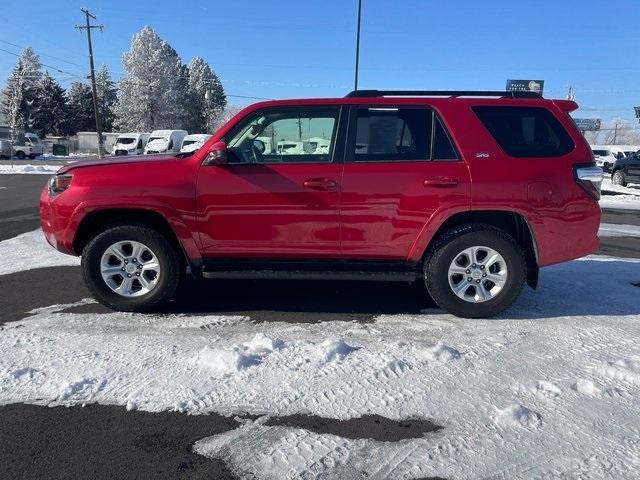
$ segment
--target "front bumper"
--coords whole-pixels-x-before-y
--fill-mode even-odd
[[[39,202],[40,220],[41,227],[47,242],[59,251],[66,254],[77,256],[73,249],[73,237],[72,230],[69,228],[73,210],[57,202],[59,197],[50,197],[46,184],[41,193]]]

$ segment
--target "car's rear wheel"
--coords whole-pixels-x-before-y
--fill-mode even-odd
[[[618,170],[613,174],[612,179],[612,183],[615,185],[626,187],[627,186],[627,182],[623,171],[622,170]]]
[[[176,249],[160,232],[142,225],[121,225],[105,229],[90,240],[82,251],[82,265],[84,280],[91,292],[99,302],[106,306],[117,310],[143,312],[156,310],[165,305],[173,298],[179,284],[181,275],[181,264],[180,257]]]
[[[510,306],[518,297],[523,287],[526,276],[526,263],[522,249],[510,235],[503,231],[487,225],[477,224],[470,224],[459,227],[444,234],[433,248],[424,265],[424,275],[427,289],[435,302],[443,309],[457,316],[469,318],[484,318],[496,315]]]

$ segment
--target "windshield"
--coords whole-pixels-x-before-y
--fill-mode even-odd
[[[30,142],[34,144],[38,144],[39,142],[39,137],[35,136],[31,136],[29,135],[25,137],[27,138],[26,139],[30,141]]]
[[[150,137],[149,139],[149,143],[153,141],[162,141],[166,142],[168,140],[164,137]]]
[[[184,147],[190,145],[192,145],[198,143],[200,142],[197,140],[184,140],[182,146]]]
[[[118,137],[117,141],[116,143],[124,145],[128,145],[132,144],[136,142],[136,138],[130,137]]]

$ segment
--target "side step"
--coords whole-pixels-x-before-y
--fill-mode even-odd
[[[202,272],[202,276],[207,279],[266,279],[289,280],[335,280],[376,281],[394,281],[413,282],[421,277],[421,270],[418,264],[403,262],[373,261],[369,262],[333,261],[323,261],[259,260],[255,261],[243,259],[234,260],[224,259],[206,259]]]

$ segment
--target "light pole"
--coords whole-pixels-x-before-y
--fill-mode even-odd
[[[358,83],[359,63],[360,41],[361,16],[362,0],[358,0],[357,28],[356,43],[355,71],[354,90],[358,90]]]

